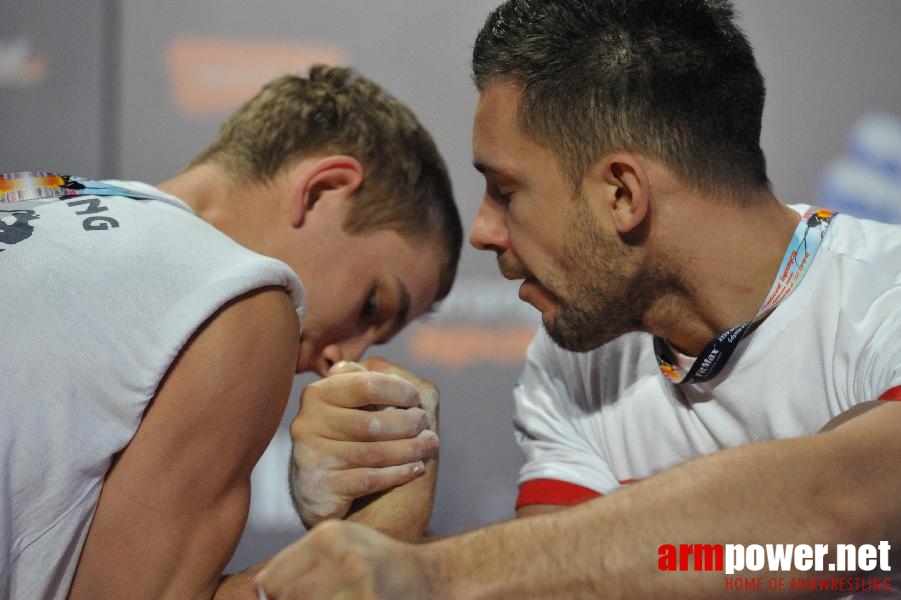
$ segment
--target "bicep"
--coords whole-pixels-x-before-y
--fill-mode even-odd
[[[211,596],[240,536],[249,504],[249,474],[274,432],[290,393],[297,348],[298,325],[288,298],[282,290],[269,288],[241,297],[218,312],[194,336],[174,363],[144,416],[137,433],[108,472],[69,597],[187,598]]]

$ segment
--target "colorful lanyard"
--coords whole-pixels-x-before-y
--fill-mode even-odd
[[[660,337],[654,336],[654,346],[660,371],[675,384],[703,382],[716,376],[723,368],[741,340],[753,327],[773,310],[797,287],[809,268],[832,219],[835,213],[824,209],[811,208],[802,216],[784,256],[774,283],[754,318],[721,333],[708,343],[688,371],[682,368],[669,344]]]
[[[134,199],[145,200],[159,199],[159,197],[140,193],[130,189],[115,186],[102,182],[74,176],[62,175],[46,172],[7,172],[0,174],[0,204],[45,198],[92,195],[99,196],[122,196]]]

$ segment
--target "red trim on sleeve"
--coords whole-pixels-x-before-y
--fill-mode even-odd
[[[578,504],[598,497],[603,494],[579,485],[561,481],[548,479],[537,479],[524,482],[519,486],[519,493],[516,504],[516,510],[523,506],[539,504],[560,505],[568,506]]]
[[[888,390],[879,397],[879,400],[886,401],[901,401],[901,386],[897,386]]]

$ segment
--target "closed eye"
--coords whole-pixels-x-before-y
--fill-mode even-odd
[[[370,291],[361,309],[360,315],[363,322],[367,323],[371,323],[378,313],[377,291],[374,286]]]
[[[488,189],[489,196],[496,201],[502,204],[506,205],[510,203],[512,199],[513,192],[511,191],[502,190],[496,186],[490,185],[489,184]]]
[[[411,297],[409,291],[400,278],[395,275],[394,280],[373,286],[362,307],[360,313],[361,326],[364,328],[377,330],[377,337],[372,343],[376,345],[388,343],[404,326],[408,321],[411,305]]]

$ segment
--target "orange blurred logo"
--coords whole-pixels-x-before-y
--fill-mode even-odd
[[[280,75],[306,72],[311,65],[319,63],[334,64],[347,64],[347,53],[340,48],[323,45],[272,40],[242,40],[233,38],[192,36],[174,39],[167,48],[165,63],[175,105],[185,115],[191,117],[215,116],[229,113],[257,93],[265,83]]]
[[[420,364],[436,365],[450,370],[458,370],[477,365],[491,365],[501,367],[522,367],[526,349],[535,335],[536,327],[513,324],[490,326],[471,324],[435,324],[419,323],[412,330],[408,339],[407,351],[412,360]]]
[[[29,38],[23,37],[10,38],[0,37],[0,86],[18,88],[35,86],[41,84],[46,78],[48,70],[48,62],[46,56],[35,49],[34,44]]]

